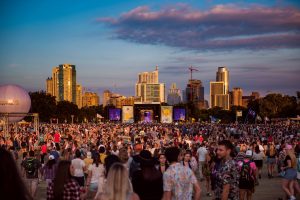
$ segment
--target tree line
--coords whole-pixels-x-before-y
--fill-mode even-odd
[[[242,117],[238,117],[238,122],[247,122],[251,123],[255,122],[255,117],[247,115],[250,108],[252,110],[263,119],[267,116],[269,119],[276,118],[282,118],[295,117],[300,114],[300,91],[298,91],[296,96],[291,96],[279,94],[269,94],[262,98],[250,101],[247,108],[238,106],[232,106],[230,110],[223,110],[218,107],[211,108],[206,110],[200,110],[192,103],[180,104],[176,106],[186,107],[188,119],[194,118],[197,121],[209,121],[211,116],[218,119],[223,123],[230,123],[236,120],[236,111],[242,111]],[[40,122],[50,122],[50,120],[54,118],[61,122],[71,123],[73,114],[73,123],[90,122],[95,121],[97,113],[104,117],[107,116],[108,107],[103,108],[103,105],[88,107],[84,107],[79,109],[77,105],[71,102],[65,101],[56,102],[55,97],[45,93],[44,91],[38,91],[29,93],[32,102],[30,112],[35,113],[39,113]],[[165,102],[164,105],[168,105]]]

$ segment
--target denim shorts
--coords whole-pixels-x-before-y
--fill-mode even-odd
[[[98,183],[91,183],[89,187],[89,190],[93,192],[97,192],[98,188]]]
[[[291,180],[296,180],[297,178],[297,171],[295,169],[291,168],[290,168],[288,169],[287,169],[284,176],[283,177],[284,179]]]

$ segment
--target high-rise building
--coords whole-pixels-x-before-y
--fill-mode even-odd
[[[211,108],[216,107],[216,106],[221,107],[218,103],[217,105],[216,95],[224,95],[224,90],[225,90],[224,86],[224,82],[212,82],[211,80],[210,85],[210,100]]]
[[[252,92],[251,95],[252,97],[253,95],[254,99],[259,99],[260,97],[260,96],[259,92]]]
[[[202,84],[201,80],[197,80],[194,79],[190,80],[189,81],[186,88],[186,98],[188,102],[192,102],[196,103],[200,101],[204,103],[204,88]]]
[[[210,82],[210,104],[211,108],[216,107],[221,107],[222,109],[229,110],[230,104],[229,85],[229,72],[227,68],[225,67],[218,67],[218,71],[216,73],[216,80],[215,82],[213,81]]]
[[[177,88],[175,83],[172,83],[171,88],[170,87],[169,92],[167,98],[167,103],[170,105],[174,105],[178,104],[182,101],[181,98],[181,90]]]
[[[67,64],[62,64],[60,65],[59,66],[59,77],[58,75],[59,81],[59,101],[65,100],[63,101],[68,101],[72,102],[76,104],[76,74],[75,65]]]
[[[59,67],[54,67],[52,70],[52,75],[53,85],[52,92],[52,96],[55,96],[56,97],[56,101],[59,101],[59,77],[58,79],[59,73]]]
[[[62,64],[57,67],[52,68],[52,78],[48,78],[46,81],[47,85],[46,91],[47,89],[47,93],[51,94],[51,95],[56,97],[56,101],[68,101],[72,102],[76,105],[76,74],[75,65],[66,64]],[[50,87],[51,83],[52,81],[52,87],[51,85]]]
[[[165,102],[165,84],[163,83],[159,83],[159,79],[158,78],[159,74],[158,71],[158,67],[155,68],[157,69],[153,72],[144,72],[139,74],[138,77],[138,81],[136,84],[135,89],[136,99],[140,99],[141,104],[142,103],[160,103]]]
[[[224,82],[224,87],[225,91],[224,94],[228,94],[229,92],[229,72],[227,68],[225,67],[218,67],[218,71],[216,73],[216,81],[219,82]]]
[[[53,95],[53,79],[48,77],[46,80],[46,93],[52,95]]]
[[[243,90],[240,88],[233,88],[232,95],[232,105],[235,106],[243,106],[242,98],[243,94]]]
[[[105,90],[103,93],[103,107],[107,106],[109,103],[109,99],[111,98],[112,94],[109,90]]]
[[[216,106],[220,107],[225,110],[229,110],[230,106],[229,101],[230,103],[229,98],[229,94],[217,94],[213,97],[215,97],[214,101]]]
[[[99,104],[99,95],[98,97],[97,93],[91,92],[85,92],[82,99],[82,105],[83,107],[98,106]]]
[[[76,88],[76,104],[78,107],[79,108],[83,107],[82,106],[82,98],[83,100],[82,93],[82,86],[81,85],[77,85]]]

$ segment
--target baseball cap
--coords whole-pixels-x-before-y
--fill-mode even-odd
[[[252,150],[247,150],[245,156],[250,157],[252,157],[253,153]]]

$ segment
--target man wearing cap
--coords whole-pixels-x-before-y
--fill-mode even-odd
[[[240,192],[240,200],[244,200],[246,194],[246,199],[248,200],[252,199],[252,195],[254,192],[254,187],[255,185],[257,168],[254,161],[252,161],[253,152],[251,150],[247,150],[245,154],[245,158],[241,161],[238,161],[238,163],[240,174],[239,186]]]

